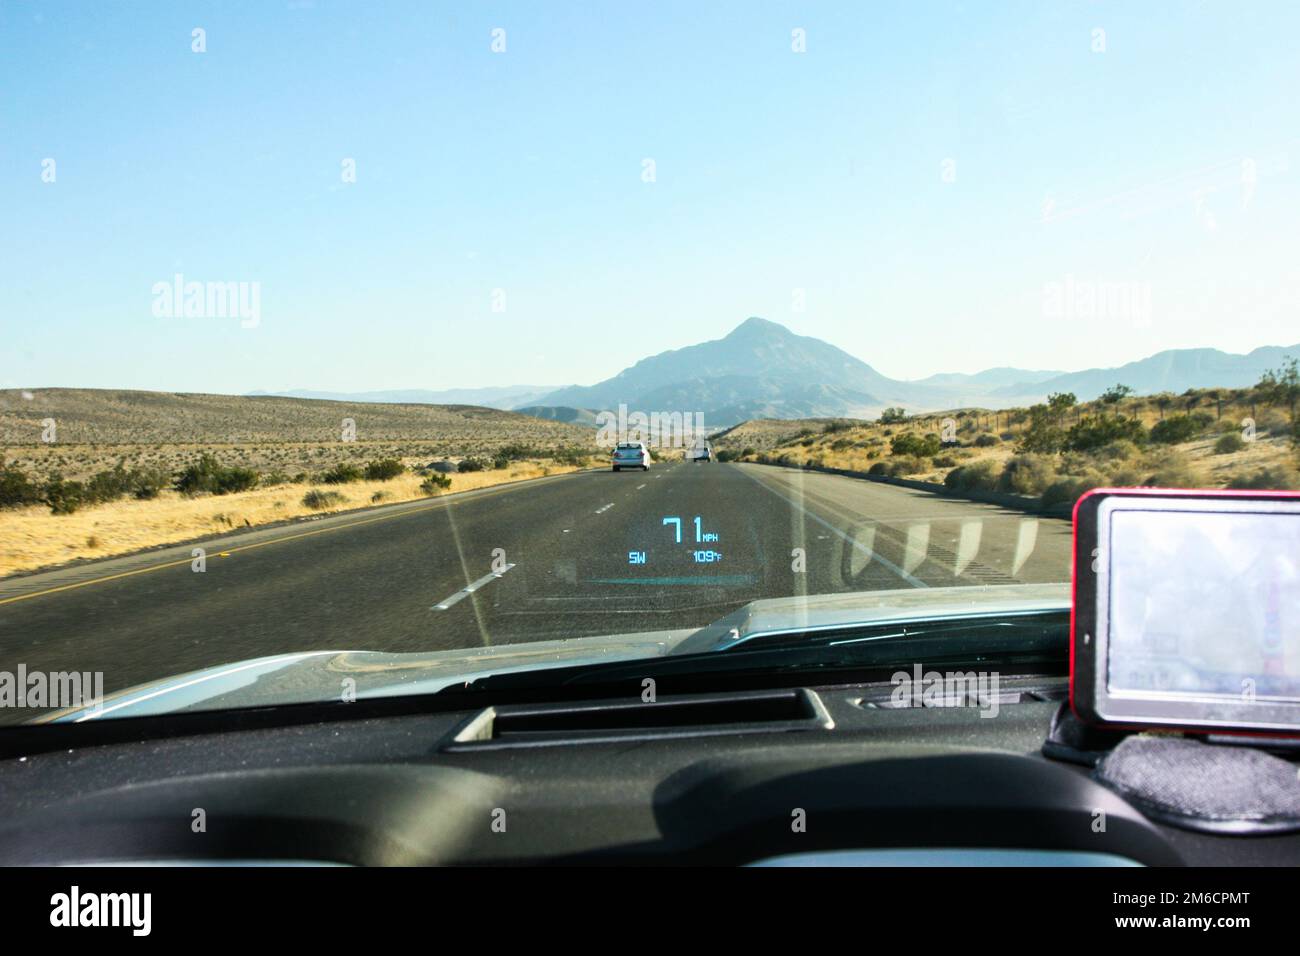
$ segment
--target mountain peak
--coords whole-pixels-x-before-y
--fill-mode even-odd
[[[789,336],[794,335],[786,327],[775,322],[756,316],[751,316],[741,323],[726,336],[727,340],[760,336],[768,337],[773,336]]]

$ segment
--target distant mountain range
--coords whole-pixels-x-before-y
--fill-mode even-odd
[[[591,386],[570,386],[547,394],[536,403],[553,410],[559,408],[615,410],[621,402],[633,411],[702,411],[709,427],[723,427],[753,418],[875,417],[887,405],[918,411],[966,407],[999,408],[1033,403],[1056,391],[1073,391],[1080,400],[1091,400],[1116,383],[1128,384],[1138,394],[1216,386],[1239,387],[1254,384],[1266,369],[1278,367],[1287,354],[1300,357],[1300,346],[1259,348],[1244,356],[1207,349],[1169,350],[1121,367],[1070,372],[999,367],[973,374],[945,373],[914,381],[893,380],[846,352],[818,339],[797,335],[777,323],[752,316],[723,338],[645,358],[611,378]]]
[[[943,373],[912,381],[891,379],[857,358],[817,338],[797,335],[778,323],[752,316],[722,338],[644,358],[610,378],[589,386],[548,387],[523,385],[473,389],[376,391],[357,394],[299,391],[275,394],[359,402],[465,404],[512,410],[554,421],[594,426],[597,412],[625,404],[630,411],[703,413],[708,428],[720,428],[757,418],[876,417],[885,406],[900,406],[913,412],[969,407],[1002,408],[1036,403],[1052,392],[1072,392],[1082,401],[1094,399],[1111,386],[1124,383],[1140,394],[1208,387],[1243,387],[1255,384],[1266,370],[1279,367],[1286,356],[1300,357],[1300,346],[1259,348],[1243,356],[1204,348],[1165,351],[1118,367],[1069,372],[998,367],[973,374]]]

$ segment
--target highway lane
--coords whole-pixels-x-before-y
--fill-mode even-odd
[[[93,564],[76,572],[85,586],[41,593],[43,582],[55,588],[67,579],[56,574],[24,579],[24,598],[0,603],[0,671],[103,671],[106,692],[212,665],[285,652],[339,649],[411,652],[703,625],[756,598],[855,590],[1069,580],[1070,524],[880,483],[763,466],[674,462],[644,472],[593,472],[383,509],[360,519],[332,519],[309,531],[299,525],[207,541],[208,567],[197,574],[186,560],[133,559],[142,572],[99,581]],[[0,723],[31,714],[11,709],[0,712]]]

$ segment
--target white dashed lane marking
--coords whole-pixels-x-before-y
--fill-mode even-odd
[[[468,596],[492,581],[501,577],[516,565],[508,563],[502,571],[490,573],[463,588],[430,609],[440,611],[445,611]]]

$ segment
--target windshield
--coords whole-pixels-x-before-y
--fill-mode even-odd
[[[676,3],[438,5],[383,3],[0,5],[5,360],[0,370],[0,722],[16,723],[86,705],[128,691],[166,707],[240,707],[255,684],[263,702],[350,699],[364,673],[373,692],[401,692],[417,657],[444,678],[650,656],[726,654],[758,633],[782,635],[771,666],[799,663],[800,633],[902,622],[1063,611],[1069,604],[1072,505],[1095,486],[1296,489],[1300,279],[1295,260],[1296,10],[1292,4],[1081,5]],[[926,624],[926,639],[1001,648],[1026,630]]]

